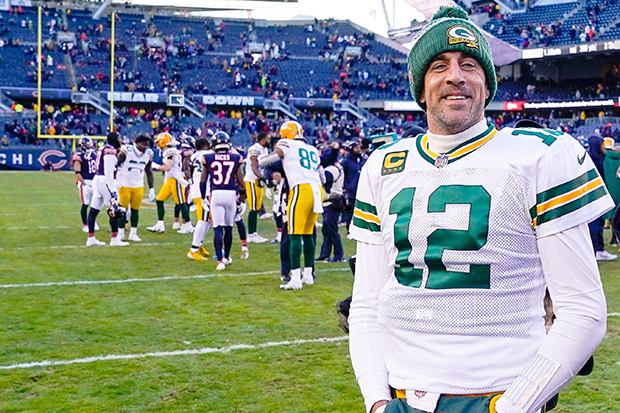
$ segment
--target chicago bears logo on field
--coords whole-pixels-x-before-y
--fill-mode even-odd
[[[50,159],[50,162],[52,162],[52,166],[56,169],[60,169],[67,164],[66,160],[61,158],[66,158],[66,154],[58,150],[47,150],[38,157],[38,161],[43,167],[47,162],[49,157],[56,157],[61,159],[56,162],[53,162],[53,159]]]
[[[461,43],[465,43],[466,46],[472,48],[479,49],[478,39],[474,32],[468,28],[460,25],[456,25],[449,28],[447,32],[448,40],[449,44],[452,45]]]

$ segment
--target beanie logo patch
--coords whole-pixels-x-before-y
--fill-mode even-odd
[[[447,32],[448,40],[448,44],[453,45],[463,43],[468,47],[471,48],[479,49],[478,38],[471,29],[465,27],[461,25],[457,25],[449,28]]]

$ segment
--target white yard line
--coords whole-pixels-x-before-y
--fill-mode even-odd
[[[39,283],[17,284],[0,284],[0,289],[23,288],[46,287],[85,285],[112,284],[118,284],[140,282],[153,282],[162,281],[181,280],[204,279],[220,277],[229,277],[250,276],[276,274],[281,271],[276,270],[271,271],[257,272],[233,273],[221,272],[210,274],[204,274],[184,276],[167,276],[147,278],[135,278],[111,280],[88,280],[66,281]],[[327,269],[315,270],[318,272],[323,272],[348,271],[348,268],[334,268],[329,270]]]
[[[608,317],[615,317],[620,316],[620,312],[616,312],[612,313],[608,313]]]
[[[15,227],[0,227],[0,230],[43,230],[68,229],[72,229],[70,228],[77,229],[81,227],[76,226],[17,226]]]
[[[46,250],[53,249],[71,249],[86,248],[97,249],[102,247],[88,247],[85,245],[56,245],[54,246],[34,246],[20,247],[0,248],[0,251],[16,251],[44,249]],[[179,242],[153,242],[149,243],[139,242],[137,243],[132,243],[132,246],[152,246],[171,245],[181,243]],[[185,240],[183,243],[188,244]]]
[[[312,343],[327,343],[338,342],[348,340],[348,336],[342,336],[338,337],[328,337],[313,339],[302,339],[289,341],[271,342],[263,343],[254,345],[250,344],[239,344],[227,347],[217,348],[206,348],[159,352],[140,353],[136,354],[112,355],[88,357],[69,360],[48,360],[37,362],[20,363],[16,364],[0,366],[0,370],[24,369],[35,367],[42,367],[89,363],[101,361],[126,360],[150,357],[166,357],[175,356],[198,355],[216,353],[225,353],[236,350],[248,350],[275,347],[297,345]]]

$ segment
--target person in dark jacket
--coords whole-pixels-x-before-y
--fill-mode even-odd
[[[340,262],[344,260],[344,253],[341,238],[338,232],[338,221],[343,208],[343,191],[344,175],[342,167],[337,161],[339,145],[335,142],[321,154],[321,167],[320,167],[322,182],[324,190],[324,197],[323,208],[324,206],[322,233],[323,235],[323,241],[318,261]],[[333,259],[330,261],[332,246],[334,253]]]
[[[349,153],[342,159],[341,164],[344,175],[344,197],[345,205],[342,220],[347,225],[347,233],[351,221],[354,208],[356,193],[361,170],[366,160],[362,155],[361,145],[361,141],[353,141],[349,146]]]
[[[608,261],[617,259],[617,255],[607,252],[604,248],[603,230],[604,228],[604,218],[601,216],[588,224],[591,238],[597,261]],[[589,146],[588,149],[588,153],[595,165],[601,177],[605,178],[604,169],[605,152],[604,141],[602,137],[594,135],[588,139]]]

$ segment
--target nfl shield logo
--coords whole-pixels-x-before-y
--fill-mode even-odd
[[[426,391],[424,391],[416,390],[415,393],[414,393],[417,398],[421,398],[425,396],[426,395]]]
[[[448,163],[449,156],[445,154],[439,154],[436,159],[435,161],[435,165],[437,168],[441,168],[445,167]]]

